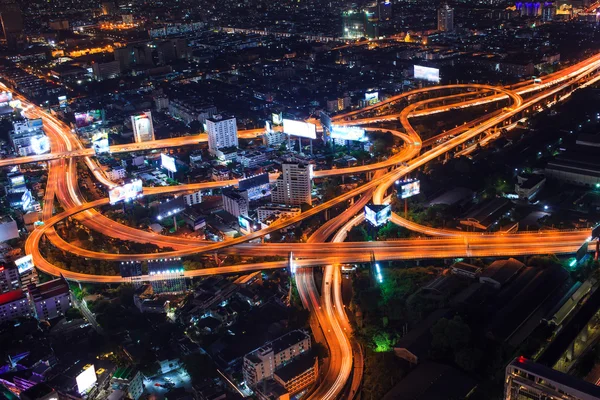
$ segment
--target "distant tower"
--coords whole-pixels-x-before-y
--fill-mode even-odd
[[[438,21],[438,30],[442,32],[450,32],[454,30],[454,9],[447,4],[449,3],[443,2],[438,9],[438,13],[437,17]]]
[[[18,50],[24,44],[25,40],[23,33],[23,16],[18,2],[11,0],[0,1],[0,17],[2,25],[3,34],[9,49],[12,50]]]
[[[379,21],[387,21],[391,20],[392,16],[392,5],[391,0],[379,0],[378,7],[378,13]]]

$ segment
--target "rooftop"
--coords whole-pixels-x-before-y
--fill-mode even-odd
[[[26,297],[22,289],[18,289],[16,290],[11,291],[1,294],[0,295],[0,305],[2,305],[14,302],[25,298]]]

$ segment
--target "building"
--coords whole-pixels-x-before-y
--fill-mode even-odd
[[[273,202],[290,205],[300,205],[304,203],[312,206],[312,188],[313,164],[282,164],[282,174],[277,178],[276,186],[271,193]]]
[[[141,372],[132,366],[127,366],[125,367],[118,367],[111,378],[111,386],[120,390],[126,391],[130,398],[134,400],[138,400],[143,393],[144,388],[143,383],[143,376]]]
[[[9,215],[0,216],[0,242],[7,241],[13,239],[19,238],[19,232],[16,221]]]
[[[49,320],[63,316],[66,311],[72,306],[71,302],[69,285],[63,277],[41,284],[30,284],[28,288],[30,299],[34,306],[35,314],[39,320]]]
[[[127,176],[127,172],[125,168],[121,167],[118,167],[110,169],[106,172],[107,178],[113,181],[118,181],[126,178]]]
[[[180,119],[189,125],[192,121],[197,121],[201,123],[205,123],[207,119],[212,117],[217,114],[217,108],[213,105],[208,104],[203,102],[201,98],[191,98],[179,99],[171,99],[168,104],[169,114],[175,118]]]
[[[267,131],[261,136],[262,138],[263,144],[266,146],[278,146],[285,142],[287,139],[287,135],[282,131]]]
[[[19,396],[21,400],[58,400],[59,398],[57,391],[46,383],[42,382],[35,385],[21,392]]]
[[[43,127],[43,123],[42,119],[28,119],[24,121],[13,123],[13,130],[10,135],[10,140],[13,148],[16,153],[21,156],[27,156],[35,154],[41,154],[50,150],[49,141],[48,137],[44,134]]]
[[[504,396],[504,400],[534,399],[557,400],[596,400],[600,398],[600,387],[575,377],[534,362],[522,357],[517,357],[506,367]]]
[[[246,191],[242,191],[232,188],[225,188],[222,192],[223,209],[230,214],[235,217],[239,217],[241,215],[248,216],[249,207],[248,192]]]
[[[362,11],[354,10],[347,10],[342,13],[342,37],[345,39],[358,39],[366,36],[366,20],[365,15]]]
[[[181,258],[172,258],[170,259],[161,259],[148,261],[148,273],[152,279],[151,282],[153,293],[158,294],[164,293],[173,294],[177,294],[185,292],[187,288]]]
[[[274,374],[274,380],[287,390],[289,395],[292,396],[301,391],[316,381],[318,374],[318,358],[311,352],[307,352],[302,355],[298,356],[289,363],[276,370]]]
[[[209,148],[209,152],[214,155],[215,155],[217,149],[233,147],[238,147],[238,140],[236,118],[234,117],[225,117],[221,115],[217,115],[206,119],[206,127],[208,136]]]
[[[558,180],[576,185],[593,187],[600,183],[600,162],[597,157],[598,146],[600,148],[600,135],[596,134],[580,134],[576,141],[576,145],[569,148],[554,159],[548,162],[544,172],[548,178]]]
[[[240,191],[247,191],[249,200],[255,200],[263,198],[270,195],[270,181],[268,173],[263,173],[239,180],[238,187]]]
[[[115,78],[119,76],[121,72],[121,66],[118,60],[113,61],[101,63],[97,62],[92,63],[92,70],[94,77],[97,81],[102,81],[102,80]]]
[[[290,218],[301,214],[301,209],[298,207],[289,206],[281,205],[269,205],[256,208],[257,216],[258,220],[262,222],[263,221],[272,216],[276,216],[279,218]]]
[[[10,266],[2,264],[0,267],[0,294],[19,289],[21,287],[21,283],[19,277],[18,268],[15,266]]]
[[[444,2],[440,6],[437,11],[438,30],[442,32],[452,32],[454,29],[454,10],[448,3]]]
[[[287,364],[295,358],[310,350],[311,346],[311,341],[310,337],[305,331],[299,330],[294,330],[280,337],[245,355],[243,362],[243,374],[245,382],[249,387],[254,388],[263,381],[274,377],[275,371]]]
[[[201,203],[202,201],[202,190],[195,191],[197,192],[182,195],[184,202],[186,206],[189,206]]]
[[[392,16],[392,4],[391,0],[380,0],[378,4],[378,15],[379,21],[387,21],[391,20]]]
[[[30,304],[24,291],[20,289],[15,290],[0,294],[0,324],[12,320],[19,318],[30,317],[32,313],[31,312]]]
[[[533,200],[543,187],[546,181],[545,175],[535,174],[530,175],[521,175],[517,176],[517,182],[515,185],[515,191],[518,196],[520,200]]]
[[[263,151],[253,151],[249,152],[245,152],[237,157],[237,161],[241,164],[246,168],[256,168],[261,164],[267,162],[270,158],[269,152]]]
[[[154,140],[154,132],[151,111],[146,111],[142,113],[137,115],[131,116],[132,125],[135,141],[137,143],[145,142]]]
[[[204,216],[198,213],[191,209],[187,209],[182,212],[182,216],[187,225],[194,231],[205,228],[206,226],[206,220]]]
[[[497,260],[484,269],[483,273],[480,274],[479,279],[480,283],[485,283],[499,289],[505,285],[517,276],[521,270],[525,269],[525,265],[519,261],[513,258],[509,258],[508,260]]]

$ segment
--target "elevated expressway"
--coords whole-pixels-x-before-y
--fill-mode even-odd
[[[298,267],[317,265],[328,265],[326,272],[327,282],[336,282],[335,272],[327,272],[332,265],[344,262],[369,261],[372,253],[380,260],[407,258],[532,254],[551,252],[562,253],[575,250],[587,236],[587,232],[559,232],[507,235],[476,235],[431,239],[419,239],[407,241],[372,243],[300,243],[280,245],[276,244],[252,244],[244,242],[292,224],[342,202],[352,199],[362,194],[360,201],[374,193],[375,199],[381,201],[386,190],[395,180],[456,147],[476,137],[486,130],[504,123],[539,102],[577,85],[583,79],[598,67],[598,56],[572,71],[565,70],[553,75],[556,82],[547,82],[545,87],[526,85],[521,85],[515,92],[484,85],[459,85],[466,89],[473,88],[497,92],[494,101],[506,98],[512,99],[512,108],[493,115],[487,120],[481,120],[460,128],[460,135],[415,158],[409,163],[375,178],[367,184],[335,199],[318,206],[298,218],[282,222],[243,238],[212,245],[189,244],[190,248],[161,253],[160,256],[183,255],[211,251],[233,251],[239,254],[257,255],[282,254],[292,249],[295,255],[302,259],[295,261]],[[83,153],[80,143],[65,133],[64,127],[56,126],[57,135],[51,135],[52,150],[62,155],[50,161],[48,184],[44,213],[45,225],[32,233],[26,244],[26,252],[33,255],[37,266],[41,269],[55,275],[62,273],[68,278],[81,281],[110,283],[124,281],[119,277],[86,275],[63,270],[48,263],[40,254],[38,245],[42,235],[52,236],[53,225],[67,217],[76,216],[86,223],[97,218],[100,214],[89,214],[93,208],[108,203],[105,199],[82,205],[76,184],[76,170],[73,165],[72,156],[84,156],[89,168],[95,168],[88,155]],[[217,273],[239,273],[260,269],[285,267],[288,262],[274,262],[205,269],[185,272],[187,276],[204,276]],[[411,143],[405,150],[420,147],[420,143],[414,140],[416,133],[408,122],[409,116],[426,114],[426,110],[418,111],[416,104],[393,118],[399,118],[408,135],[404,139]],[[91,258],[118,260],[147,259],[159,254],[125,255],[96,253],[70,247],[69,251]],[[145,189],[145,193],[151,194],[191,190],[220,183],[209,183],[177,187]],[[372,165],[359,169],[345,169],[319,172],[326,176],[348,173],[369,172],[377,168]],[[51,217],[55,194],[67,211]],[[331,292],[324,290],[324,300],[327,314],[333,312]],[[519,94],[545,90],[542,94],[524,102]],[[320,393],[326,398],[336,398],[339,385],[335,384],[333,390]],[[104,228],[109,232],[118,229],[122,238],[122,225],[117,224],[113,227]],[[342,365],[337,376],[345,376],[347,368]],[[398,166],[398,160],[394,160],[383,168]],[[482,104],[477,99],[470,99],[463,103]],[[443,106],[434,112],[446,111],[453,106]],[[396,101],[416,93],[412,93],[396,96]],[[425,88],[424,92],[448,89],[443,87],[437,89]],[[338,326],[343,326],[343,317],[337,316]],[[350,219],[349,225],[360,220],[359,216]],[[185,139],[195,143],[199,142],[198,137]],[[314,287],[303,294],[314,295]],[[339,238],[346,235],[342,228]],[[328,314],[327,320],[331,322],[332,314]],[[440,236],[439,230],[430,233]],[[236,244],[233,250],[224,249]],[[417,232],[424,227],[414,227]],[[587,83],[597,80],[593,77]],[[352,124],[363,123],[358,120]]]

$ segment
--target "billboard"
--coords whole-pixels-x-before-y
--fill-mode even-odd
[[[378,102],[379,100],[378,91],[374,91],[376,92],[366,92],[365,95],[365,100],[371,102]]]
[[[325,112],[321,111],[319,115],[319,118],[322,126],[324,130],[331,131],[333,126],[332,121],[329,115]]]
[[[165,154],[161,154],[161,166],[167,170],[173,173],[176,173],[177,171],[175,160],[175,158]]]
[[[272,113],[272,123],[275,125],[280,125],[284,122],[283,121],[282,113]]]
[[[129,201],[138,197],[143,193],[142,180],[135,180],[123,185],[117,186],[109,190],[109,198],[110,204],[114,204],[120,201]]]
[[[14,261],[17,268],[19,274],[32,270],[34,266],[32,255],[27,255],[25,256],[20,258]]]
[[[364,209],[365,213],[365,219],[374,226],[377,227],[386,224],[390,220],[391,216],[391,205],[379,205],[367,204]]]
[[[26,211],[30,210],[32,207],[33,202],[33,198],[31,193],[30,190],[26,190],[23,194],[21,198],[22,206],[23,210]]]
[[[44,135],[38,135],[31,138],[30,142],[32,150],[35,154],[39,155],[50,151],[50,142],[48,137]]]
[[[243,215],[239,215],[241,216],[238,216],[238,224],[240,228],[240,231],[244,234],[248,234],[254,232],[258,227],[256,223],[251,219],[250,218]]]
[[[95,369],[93,365],[90,365],[89,367],[79,374],[76,378],[77,388],[79,393],[82,394],[86,392],[94,386],[97,380]]]
[[[75,126],[78,128],[83,128],[91,125],[95,123],[102,123],[103,119],[103,110],[92,110],[87,112],[81,113],[74,113],[75,121]]]
[[[397,192],[398,198],[405,199],[411,197],[420,193],[420,182],[417,178],[412,180],[400,181],[396,181]]]
[[[108,132],[103,130],[92,135],[92,147],[96,154],[108,153],[110,150],[108,138]]]
[[[316,126],[313,124],[300,121],[291,120],[287,119],[283,119],[283,132],[289,135],[303,137],[312,139],[316,139]]]
[[[68,104],[67,100],[67,96],[62,95],[64,96],[58,96],[59,107],[62,108],[66,108]]]
[[[439,82],[440,80],[439,69],[435,68],[426,67],[417,65],[414,65],[414,79],[420,79],[432,82]]]
[[[337,126],[333,125],[331,131],[330,136],[334,139],[338,139],[355,141],[364,142],[369,141],[365,133],[365,129],[359,127],[347,126]]]
[[[136,143],[150,141],[154,140],[154,133],[151,112],[147,111],[142,114],[131,116],[134,138]]]
[[[162,220],[163,218],[170,217],[184,210],[185,208],[185,201],[183,196],[177,196],[179,197],[174,197],[158,204],[158,215],[157,219]]]
[[[19,175],[10,176],[9,178],[11,187],[16,187],[25,185],[25,179],[24,175],[19,174]]]
[[[8,105],[12,108],[22,108],[22,104],[21,100],[16,99],[18,100],[13,100],[9,101]]]
[[[4,92],[0,92],[0,105],[7,105],[12,99],[12,93],[7,91],[2,91]]]

